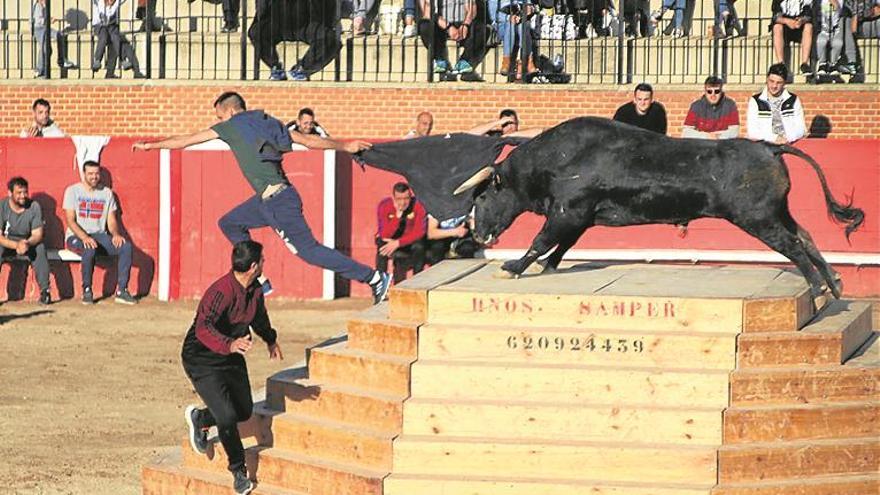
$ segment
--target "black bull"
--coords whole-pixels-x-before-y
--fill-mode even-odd
[[[556,269],[563,256],[587,229],[595,225],[620,226],[658,223],[685,224],[694,219],[706,217],[726,219],[792,261],[808,281],[814,296],[821,294],[826,283],[836,297],[840,297],[840,279],[823,258],[808,233],[791,217],[787,200],[791,182],[781,155],[790,153],[808,162],[819,176],[829,214],[836,221],[845,223],[847,237],[862,224],[864,213],[859,209],[837,203],[831,194],[821,168],[810,156],[793,147],[739,139],[719,141],[670,138],[606,119],[585,117],[564,122],[515,149],[498,167],[486,167],[457,189],[458,193],[474,186],[475,239],[490,243],[506,230],[520,214],[529,210],[547,219],[523,258],[506,262],[502,269],[517,276],[540,257],[556,248],[546,261],[545,269]]]

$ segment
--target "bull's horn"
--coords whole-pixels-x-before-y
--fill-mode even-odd
[[[465,191],[474,187],[480,183],[490,178],[493,171],[493,166],[486,166],[460,185],[452,194],[457,195]]]

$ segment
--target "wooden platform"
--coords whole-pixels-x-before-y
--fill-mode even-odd
[[[880,491],[880,344],[871,324],[871,304],[835,300],[817,311],[800,274],[777,269],[627,265],[569,265],[556,274],[498,280],[498,264],[477,260],[447,261],[391,289],[390,302],[371,309],[349,322],[347,338],[311,350],[308,367],[280,373],[267,381],[267,398],[248,425],[243,425],[252,475],[262,482],[264,493],[317,494],[455,495],[598,494],[630,495],[877,495]],[[212,492],[227,475],[222,451],[210,459],[191,452],[184,441],[182,457],[144,468],[144,494]]]

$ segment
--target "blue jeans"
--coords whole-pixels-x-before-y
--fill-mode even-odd
[[[374,270],[338,252],[319,243],[314,237],[303,215],[301,197],[292,185],[264,200],[258,194],[236,207],[219,220],[219,227],[232,244],[250,239],[249,229],[271,227],[281,237],[288,249],[309,264],[330,270],[345,278],[368,283],[374,274]]]
[[[515,45],[520,41],[522,24],[512,24],[507,20],[507,16],[502,14],[504,20],[498,22],[497,26],[499,36],[502,42],[503,54],[506,57],[510,57]],[[525,47],[526,53],[531,54],[533,49],[533,31],[530,24],[526,20]]]
[[[416,7],[415,0],[404,0],[403,7],[403,12],[405,17],[411,17],[416,18]]]
[[[81,263],[82,285],[84,289],[91,288],[96,255],[103,254],[117,257],[118,284],[117,291],[127,290],[132,262],[132,249],[131,242],[127,240],[119,249],[112,244],[112,237],[106,233],[89,234],[98,244],[97,249],[87,249],[78,237],[69,237],[66,241],[67,248],[81,255]]]
[[[685,0],[664,0],[661,7],[661,12],[671,9],[674,9],[673,25],[675,29],[682,29],[684,13],[686,7]]]

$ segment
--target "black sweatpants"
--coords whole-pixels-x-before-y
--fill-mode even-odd
[[[335,58],[341,47],[341,41],[336,29],[336,7],[334,3],[320,0],[258,0],[256,16],[248,31],[248,35],[261,61],[271,68],[281,67],[276,45],[283,41],[298,41],[307,43],[310,47],[297,63],[298,68],[308,75],[321,71],[329,62]]]
[[[219,438],[228,456],[228,468],[232,473],[245,469],[245,457],[243,445],[238,430],[238,423],[250,418],[253,408],[253,403],[246,365],[221,367],[191,365],[184,362],[183,366],[195,389],[204,402],[207,408],[197,410],[195,425],[198,428],[207,428],[217,426]]]

